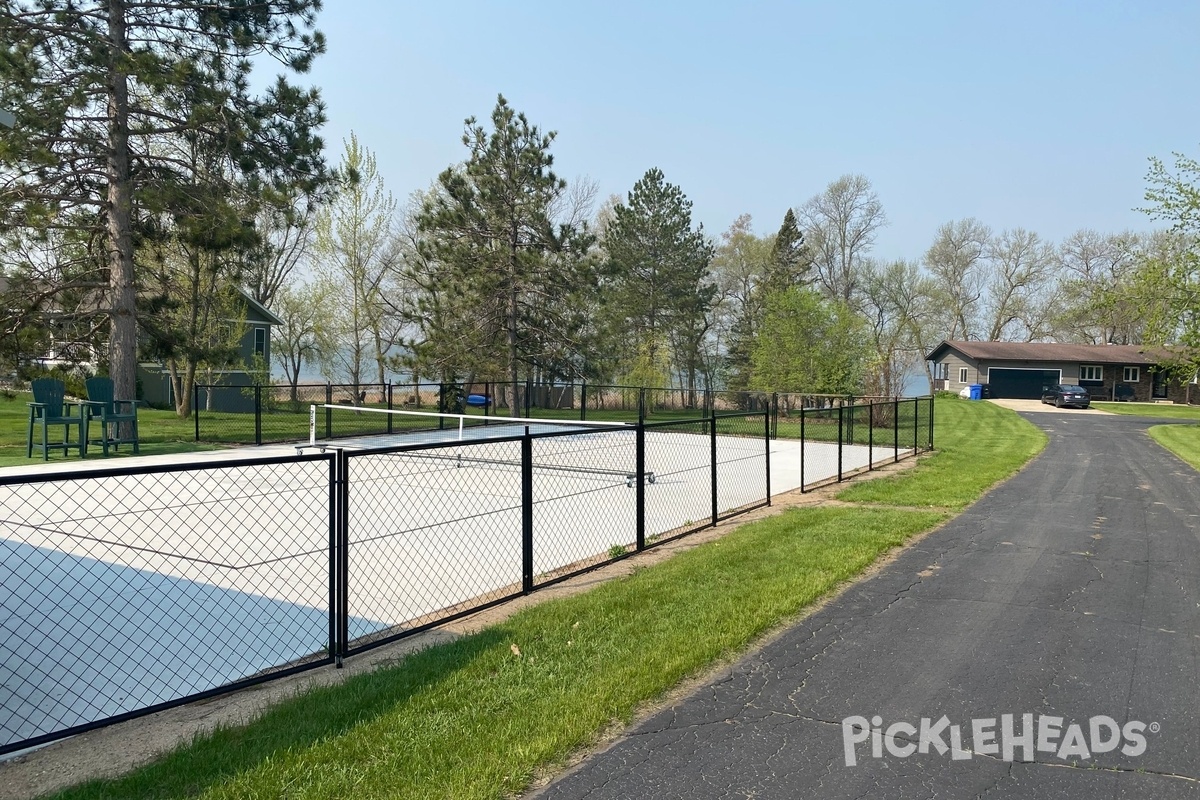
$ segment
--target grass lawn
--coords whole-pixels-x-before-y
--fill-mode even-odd
[[[973,402],[959,398],[942,397],[935,400],[935,453],[912,469],[894,476],[854,484],[838,494],[838,499],[855,502],[961,509],[979,497],[981,487],[987,487],[1011,475],[1044,447],[1048,440],[1045,434],[1010,411],[990,403]]]
[[[1172,424],[1155,426],[1148,429],[1149,435],[1158,443],[1178,456],[1196,469],[1200,471],[1200,426]]]
[[[1125,415],[1168,418],[1173,419],[1187,419],[1200,421],[1200,406],[1146,403],[1092,402],[1092,407],[1105,411]]]
[[[522,790],[537,771],[557,765],[614,721],[625,721],[677,683],[743,651],[759,637],[858,574],[882,554],[951,516],[947,511],[848,506],[796,509],[743,526],[729,535],[581,595],[545,602],[481,632],[410,656],[397,666],[351,679],[341,686],[316,689],[277,706],[251,724],[206,735],[152,764],[119,779],[86,784],[60,794],[65,798],[240,798],[415,797],[500,798]],[[964,505],[1039,450],[1044,436],[1012,412],[989,404],[938,400],[936,440],[948,449],[928,459],[910,477],[893,480],[887,501],[926,506]]]
[[[141,454],[146,455],[214,449],[214,445],[194,442],[193,420],[180,420],[173,411],[141,408],[138,413],[140,446]],[[15,398],[0,397],[0,466],[17,466],[43,462],[39,453],[31,459],[26,456],[29,414],[27,403],[33,399],[28,393],[17,393]],[[78,461],[78,454],[65,455],[60,451],[50,453],[50,462]],[[103,460],[99,446],[89,446],[88,460]],[[110,458],[132,455],[131,446],[124,445],[119,453],[110,449]],[[50,436],[61,440],[62,430],[51,428]]]

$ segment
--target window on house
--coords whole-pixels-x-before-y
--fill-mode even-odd
[[[254,330],[254,353],[259,356],[265,358],[266,356],[266,328],[256,327]]]
[[[933,378],[936,380],[949,380],[949,365],[941,362],[935,362],[933,370]]]
[[[966,383],[968,380],[968,367],[960,367],[959,370],[959,383]]]
[[[1080,381],[1092,381],[1099,382],[1103,380],[1103,370],[1101,366],[1091,365],[1082,365],[1080,368]]]
[[[1140,367],[1136,366],[1125,366],[1123,370],[1123,381],[1127,383],[1135,383],[1140,381]]]

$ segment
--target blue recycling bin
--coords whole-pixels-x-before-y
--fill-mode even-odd
[[[982,400],[982,384],[971,384],[969,387],[969,400]]]

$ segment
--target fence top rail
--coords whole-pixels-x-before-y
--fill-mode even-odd
[[[0,486],[54,482],[73,480],[94,479],[186,472],[199,472],[242,467],[253,467],[319,461],[332,461],[334,454],[318,453],[298,454],[263,456],[248,458],[229,458],[213,461],[194,461],[165,464],[145,464],[123,467],[88,468],[92,462],[71,462],[78,465],[77,469],[29,473],[14,475],[0,476]]]

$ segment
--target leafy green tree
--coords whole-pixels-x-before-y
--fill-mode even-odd
[[[323,285],[317,281],[304,283],[288,283],[277,293],[274,311],[283,323],[272,331],[272,357],[282,369],[289,386],[289,396],[293,406],[299,402],[298,387],[301,372],[305,366],[319,363],[320,357],[319,343],[322,337],[321,327],[326,321],[325,309],[329,306],[329,300],[323,293]]]
[[[321,183],[325,176],[321,141],[314,135],[325,116],[317,92],[298,89],[281,77],[261,95],[252,95],[249,79],[254,59],[273,58],[294,72],[306,72],[314,56],[324,50],[324,38],[312,28],[320,0],[137,0],[5,0],[0,11],[0,105],[16,114],[14,129],[0,129],[0,164],[5,169],[0,187],[0,229],[70,229],[96,242],[94,255],[104,267],[107,287],[94,312],[108,317],[109,366],[118,396],[134,396],[138,329],[136,252],[142,233],[144,191],[176,176],[180,166],[167,143],[179,140],[221,142],[239,172],[259,185]]]
[[[671,342],[676,369],[684,375],[688,390],[696,389],[696,377],[700,369],[701,347],[711,325],[709,313],[718,287],[711,279],[710,267],[715,249],[703,232],[702,225],[692,229],[691,204],[679,187],[668,183],[660,169],[652,168],[634,185],[625,203],[615,206],[603,240],[607,252],[606,285],[608,309],[631,344],[629,353],[643,352],[650,363],[660,363],[658,349],[665,340]]]
[[[321,326],[319,351],[326,374],[332,379],[348,381],[358,397],[358,387],[373,375],[377,384],[385,383],[389,350],[396,339],[393,310],[384,296],[394,254],[393,231],[396,203],[379,174],[374,154],[352,133],[346,143],[339,173],[339,193],[316,214],[313,251],[322,294],[327,299],[325,323]]]
[[[750,385],[750,354],[765,308],[764,302],[769,278],[775,263],[776,252],[771,237],[758,237],[751,230],[750,215],[741,215],[721,236],[721,244],[717,247],[711,266],[719,289],[717,307],[722,321],[725,349],[725,385],[732,390],[744,390]]]
[[[1147,243],[1133,278],[1130,297],[1145,321],[1144,344],[1155,346],[1173,345],[1168,371],[1178,379],[1191,379],[1200,364],[1200,161],[1176,152],[1171,167],[1159,158],[1151,158],[1145,198],[1149,205],[1143,209],[1150,217],[1169,224],[1168,230]]]
[[[751,387],[763,391],[845,394],[862,393],[865,370],[871,356],[869,339],[862,320],[846,305],[840,301],[824,299],[818,291],[795,287],[768,297],[765,319],[752,352],[753,369]]]
[[[500,95],[492,114],[490,131],[473,117],[467,119],[462,140],[470,155],[462,168],[450,167],[439,176],[437,191],[429,193],[418,220],[424,266],[436,268],[455,285],[453,307],[444,307],[447,322],[465,322],[474,327],[468,338],[480,344],[471,366],[478,378],[501,378],[509,381],[511,408],[515,408],[521,378],[544,366],[567,372],[579,349],[582,319],[568,299],[581,284],[591,280],[586,254],[594,239],[584,226],[556,216],[568,184],[554,174],[550,148],[556,133],[543,133]],[[449,330],[440,333],[451,337],[465,332]],[[471,311],[471,318],[463,320],[462,309]]]

